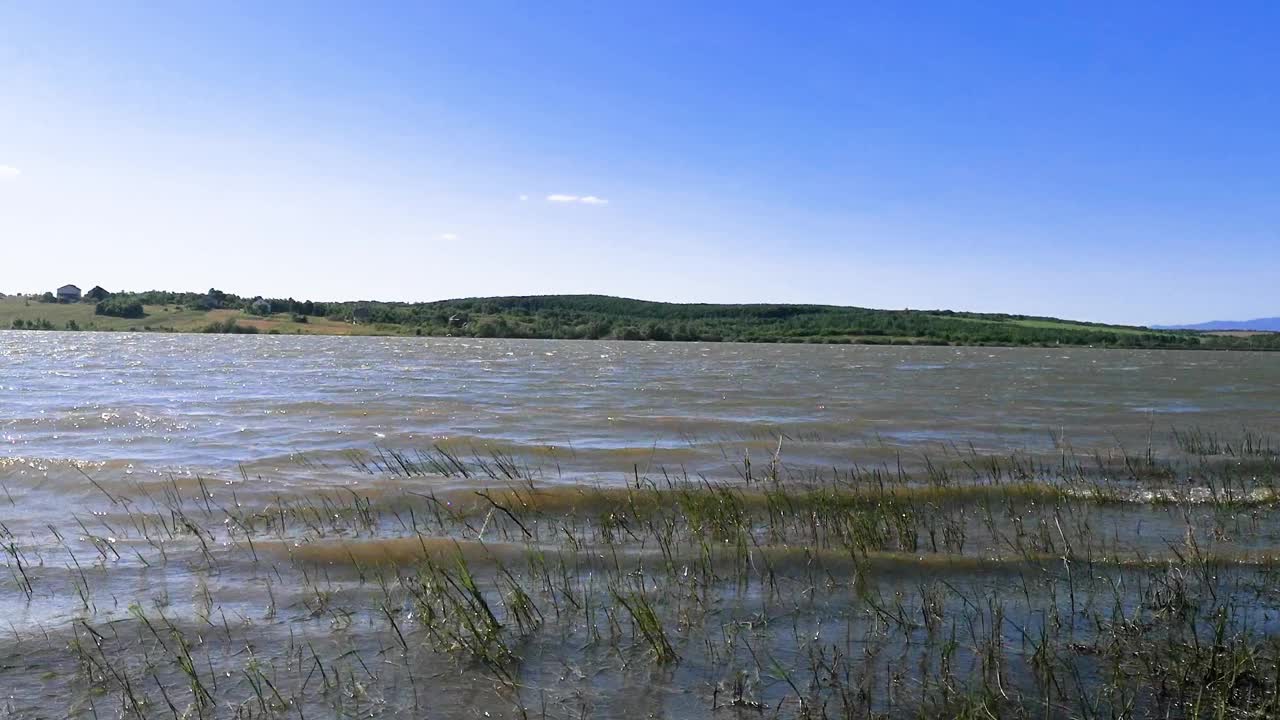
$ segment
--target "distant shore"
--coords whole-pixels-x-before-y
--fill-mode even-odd
[[[361,302],[321,302],[242,297],[212,290],[208,293],[143,292],[111,294],[104,298],[59,303],[48,296],[9,296],[0,298],[0,329],[81,331],[457,337],[891,345],[1016,346],[1067,346],[1152,349],[1280,350],[1280,333],[1213,333],[1099,324],[1032,316],[919,310],[887,310],[817,305],[728,305],[664,303],[586,295],[474,298],[423,303]]]

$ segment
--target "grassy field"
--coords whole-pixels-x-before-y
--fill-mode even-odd
[[[176,305],[145,305],[146,318],[131,319],[94,315],[94,305],[87,303],[57,304],[19,298],[0,298],[0,329],[13,327],[15,319],[27,324],[46,320],[59,330],[67,329],[72,322],[77,329],[88,331],[128,331],[201,332],[207,325],[232,319],[239,325],[253,327],[262,333],[336,335],[382,335],[413,334],[413,330],[395,326],[365,326],[323,318],[308,318],[306,323],[295,322],[292,315],[282,313],[261,317],[234,310],[195,310]]]
[[[16,319],[28,323],[47,320],[58,329],[65,329],[68,323],[73,322],[82,329],[115,331],[142,330],[146,327],[162,325],[180,331],[196,331],[208,323],[207,313],[174,307],[147,306],[147,318],[137,319],[127,319],[94,315],[94,305],[85,303],[63,304],[51,304],[17,298],[6,298],[0,301],[0,327],[9,328]]]
[[[1012,319],[1005,321],[1010,324],[1023,327],[1050,330],[1071,331],[1085,331],[1096,330],[1100,327],[1108,332],[1129,335],[1139,335],[1153,332],[1147,328],[1113,325],[1107,325],[1101,326],[1063,320],[1040,318],[1027,318],[1025,319]],[[935,317],[980,324],[992,321],[981,317],[967,317],[962,315],[944,316],[939,315]]]
[[[1016,320],[1010,321],[1015,324],[1027,327],[1056,330],[1088,330],[1093,326],[1067,321],[1029,319],[1027,320]],[[1121,326],[1105,326],[1109,332],[1136,335],[1152,332],[1146,329]]]

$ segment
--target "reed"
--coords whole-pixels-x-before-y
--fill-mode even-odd
[[[745,456],[730,480],[627,468],[595,485],[559,486],[519,458],[490,452],[374,450],[348,459],[377,483],[248,503],[211,479],[118,482],[101,476],[88,488],[94,507],[48,528],[49,542],[0,527],[9,603],[32,611],[69,597],[69,616],[0,644],[0,683],[21,698],[42,674],[70,677],[65,716],[190,717],[472,716],[480,708],[494,716],[582,717],[635,702],[677,716],[1047,718],[1265,718],[1280,714],[1280,598],[1273,592],[1280,558],[1267,541],[1280,519],[1269,441],[1262,435],[1180,431],[1176,455],[1115,450],[1054,456],[987,456],[959,447],[917,462],[825,471],[787,468],[781,449],[753,466]],[[21,672],[9,656],[29,657]]]

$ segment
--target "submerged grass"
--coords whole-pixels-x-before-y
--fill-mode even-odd
[[[1048,718],[1266,718],[1280,714],[1280,577],[1278,477],[1265,437],[1231,438],[1189,432],[1173,436],[1183,455],[1063,452],[1059,457],[989,456],[961,451],[907,465],[837,471],[788,470],[779,453],[763,468],[744,460],[733,481],[632,469],[611,486],[554,486],[516,457],[441,448],[350,455],[352,466],[388,484],[380,490],[312,492],[247,503],[240,495],[253,478],[223,488],[200,479],[159,485],[89,477],[98,505],[42,538],[0,531],[7,574],[1,604],[16,616],[70,601],[37,624],[16,627],[0,645],[0,712],[17,717],[511,717]]]

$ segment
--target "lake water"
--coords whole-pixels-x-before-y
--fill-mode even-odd
[[[1155,427],[1155,445],[1165,447],[1170,426],[1270,430],[1280,429],[1280,362],[1269,354],[1109,350],[708,344],[436,339],[175,335],[0,332],[0,457],[44,465],[73,459],[141,472],[239,473],[239,467],[297,475],[289,458],[301,454],[324,457],[382,446],[411,449],[436,444],[554,458],[565,474],[630,472],[634,464],[662,463],[712,475],[728,471],[724,457],[776,451],[779,432],[788,463],[842,466],[881,459],[886,449],[911,456],[945,444],[976,447],[980,452],[1054,452],[1059,441],[1081,449],[1122,446],[1143,451]]]
[[[166,703],[219,718],[291,713],[417,716],[432,677],[436,717],[517,716],[552,697],[550,716],[646,717],[654,706],[673,716],[700,715],[724,698],[786,706],[790,684],[757,666],[746,695],[735,663],[756,662],[724,629],[749,625],[760,643],[775,643],[776,663],[813,664],[811,641],[833,626],[847,638],[877,631],[886,615],[878,605],[864,617],[843,583],[868,569],[829,560],[826,591],[801,590],[808,608],[788,621],[792,640],[758,629],[777,590],[773,577],[812,572],[814,548],[851,547],[895,568],[881,580],[914,614],[929,611],[933,600],[914,579],[918,561],[954,574],[952,587],[981,598],[1001,588],[989,569],[1035,562],[1064,542],[1072,554],[1145,570],[1154,558],[1192,537],[1197,550],[1271,566],[1258,554],[1280,545],[1280,525],[1259,509],[1250,515],[1201,511],[1194,506],[1097,504],[1080,494],[1015,507],[1012,493],[1002,519],[958,500],[956,506],[914,505],[902,522],[840,530],[838,543],[821,524],[774,525],[774,515],[745,520],[759,552],[777,558],[767,581],[737,580],[723,587],[716,573],[702,579],[718,600],[659,606],[658,615],[682,627],[681,662],[657,678],[648,669],[652,653],[623,641],[624,622],[590,615],[591,602],[620,609],[621,586],[640,576],[633,598],[711,567],[703,505],[689,505],[665,536],[636,529],[647,511],[622,497],[580,495],[580,488],[655,488],[677,477],[695,483],[741,484],[748,461],[758,469],[778,460],[797,478],[852,468],[920,468],[927,457],[1178,455],[1171,430],[1194,428],[1226,437],[1280,434],[1280,356],[1260,353],[0,332],[0,716],[171,716]],[[521,626],[519,681],[456,659],[469,646],[424,619],[423,587],[440,586],[403,575],[408,559],[454,548],[489,570],[477,573],[501,608],[502,634]],[[1077,589],[1019,587],[1009,611],[1022,624],[1046,622],[1045,607],[1075,608]],[[559,628],[555,634],[527,633],[506,582],[545,580],[537,625]],[[558,547],[562,575],[577,579],[554,591],[545,565],[508,575],[506,562]],[[924,667],[932,647],[914,628],[893,642],[903,662]],[[612,574],[596,549],[621,543],[642,569]],[[1274,476],[1225,475],[1245,492],[1274,491]],[[477,488],[526,487],[505,504],[473,497]],[[704,565],[673,565],[673,550],[683,540]],[[207,670],[178,674],[187,641]],[[1276,613],[1248,616],[1240,621],[1273,633]],[[369,568],[385,560],[402,568],[375,583]],[[645,560],[659,546],[666,561],[654,581]],[[957,613],[971,613],[973,599],[938,601]],[[583,597],[588,614],[554,623]],[[960,651],[977,668],[986,649]]]

